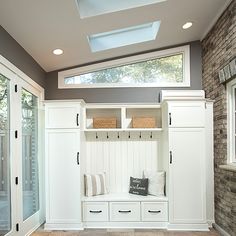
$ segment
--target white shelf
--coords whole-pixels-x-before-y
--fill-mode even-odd
[[[86,129],[83,131],[88,132],[161,132],[164,130],[161,128],[135,128],[119,129],[120,128],[112,129],[94,129],[90,128],[92,129]]]
[[[157,196],[149,195],[145,196],[137,195],[126,193],[112,193],[108,194],[89,197],[82,197],[82,201],[88,202],[103,201],[110,202],[108,201],[129,202],[134,201],[153,202],[158,201],[167,202],[168,200],[169,199],[165,196]]]

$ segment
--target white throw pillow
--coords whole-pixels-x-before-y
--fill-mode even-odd
[[[85,196],[91,197],[90,196],[102,195],[108,193],[107,188],[106,181],[105,172],[98,174],[86,174],[84,175],[85,187]]]
[[[159,171],[154,171],[144,170],[143,172],[144,178],[148,178],[149,180],[148,190],[148,194],[158,196],[163,196],[165,195],[164,190],[165,192],[165,173],[164,171],[158,172]]]

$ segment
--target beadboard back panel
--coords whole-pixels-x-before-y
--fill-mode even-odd
[[[124,132],[98,132],[97,134],[93,132],[89,132],[86,136],[86,164],[85,173],[89,173],[94,174],[102,172],[106,172],[107,182],[107,186],[109,186],[109,192],[113,193],[120,192],[118,193],[128,192],[129,186],[129,180],[130,176],[137,177],[142,177],[143,170],[162,170],[161,162],[157,160],[161,160],[161,146],[160,139],[161,133],[141,132],[130,132],[132,133]]]

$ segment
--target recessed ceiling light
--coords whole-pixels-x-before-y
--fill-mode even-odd
[[[182,27],[183,29],[187,29],[191,27],[193,24],[192,22],[186,22]]]
[[[61,49],[55,49],[54,51],[53,49],[53,54],[58,55],[59,55],[63,54],[63,50]]]

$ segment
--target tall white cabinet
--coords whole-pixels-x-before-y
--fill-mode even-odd
[[[81,141],[80,126],[82,121],[81,116],[81,102],[57,102],[46,102],[45,106],[46,128],[46,143],[45,147],[46,151],[46,220],[45,229],[81,229],[81,180],[80,175]]]
[[[207,105],[206,101],[201,93],[197,94],[193,98],[191,93],[187,92],[179,92],[178,96],[169,98],[169,94],[163,96],[164,102],[163,101],[164,112],[163,116],[165,120],[164,136],[168,149],[167,155],[169,159],[168,189],[169,201],[169,222],[168,229],[206,230],[208,227],[208,220],[213,223],[213,214],[210,219],[206,219],[212,209],[207,207],[207,203],[213,206],[211,202],[206,202],[209,194],[213,193],[213,186],[206,186],[206,183],[213,178],[212,166],[206,166],[207,159],[212,160],[213,155],[211,147],[206,147],[207,138],[212,138],[212,129],[206,122],[207,118],[210,114],[208,109],[212,110]]]

